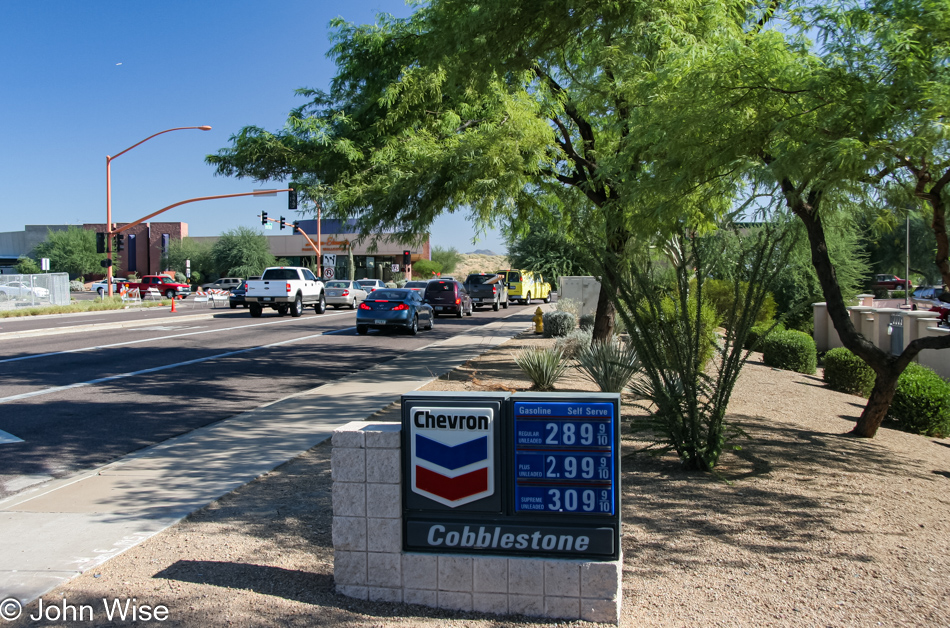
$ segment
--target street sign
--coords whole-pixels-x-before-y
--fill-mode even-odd
[[[336,254],[323,254],[323,267],[336,267],[336,258],[337,258]]]
[[[324,277],[327,279],[333,279],[334,275],[334,268],[332,267],[325,267],[324,270]]]
[[[41,270],[47,271],[50,270],[50,259],[48,258],[41,258]]]
[[[391,265],[391,271],[395,273],[400,271],[400,265],[395,263],[394,263],[392,264]]]

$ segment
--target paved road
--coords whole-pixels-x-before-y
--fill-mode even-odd
[[[438,318],[434,330],[415,335],[371,333],[362,337],[355,334],[353,311],[331,310],[321,316],[309,310],[301,318],[281,317],[269,312],[255,320],[244,310],[220,310],[200,316],[169,317],[166,307],[164,316],[133,327],[117,327],[114,323],[124,316],[150,316],[158,314],[138,312],[96,322],[103,326],[81,332],[19,338],[0,333],[0,430],[23,440],[4,443],[0,432],[0,499],[34,484],[105,463],[129,453],[245,411],[368,368],[450,336],[473,329],[505,315],[531,311],[520,305],[498,312],[482,311],[469,318]],[[48,323],[61,326],[63,320]]]

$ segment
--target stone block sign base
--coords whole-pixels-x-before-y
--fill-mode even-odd
[[[620,615],[622,562],[403,552],[402,547],[402,510],[400,448],[400,424],[352,422],[334,431],[332,442],[334,580],[337,592],[353,598],[376,601],[399,602],[456,610],[618,623]]]

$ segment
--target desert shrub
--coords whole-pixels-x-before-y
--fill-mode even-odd
[[[885,288],[874,288],[872,292],[874,299],[887,299],[889,295],[889,291]]]
[[[407,282],[408,281],[404,278],[397,280],[396,284],[398,288],[403,288]]]
[[[889,418],[893,419],[901,430],[928,436],[945,437],[950,435],[950,383],[944,380],[931,369],[912,362],[898,379],[896,391],[889,410]]]
[[[567,367],[567,363],[560,351],[556,349],[532,348],[523,350],[516,358],[516,362],[533,383],[533,389],[543,391],[553,389],[554,384],[563,374]]]
[[[904,299],[906,295],[906,290],[896,290],[890,292],[889,298],[894,299]]]
[[[397,289],[397,284],[393,281],[391,280],[385,283],[385,287],[389,289]]]
[[[563,337],[576,328],[577,322],[575,315],[569,312],[555,310],[547,312],[543,314],[544,337]]]
[[[823,379],[828,386],[834,390],[847,393],[860,395],[864,397],[869,397],[875,378],[875,373],[863,360],[846,348],[840,347],[829,350],[824,357],[824,368]]]
[[[815,374],[817,358],[815,342],[810,335],[794,330],[786,330],[768,335],[763,344],[763,360],[765,365],[806,374]]]
[[[713,307],[704,300],[700,315],[699,337],[700,349],[698,356],[700,365],[706,364],[712,357],[716,347],[716,329],[719,323],[719,319]],[[645,302],[641,304],[640,311],[644,321],[641,327],[648,334],[652,333],[657,321],[654,314],[658,313],[661,318],[671,321],[681,318],[679,302],[667,296],[662,298],[658,308],[652,308]],[[696,298],[688,298],[688,316],[691,322],[696,320]],[[665,352],[665,359],[671,363],[675,363],[676,359],[671,355],[673,348],[668,341]]]
[[[580,317],[581,303],[575,300],[567,298],[557,300],[555,306],[556,310],[571,313],[576,317]]]
[[[81,291],[85,290],[84,283],[80,280],[73,280],[69,282],[69,289],[71,292],[76,291]]]
[[[594,327],[595,319],[595,314],[585,314],[579,318],[579,327],[583,329],[591,329]]]
[[[761,341],[767,334],[785,330],[785,326],[780,322],[776,324],[775,321],[768,321],[756,323],[749,331],[744,348],[751,349],[761,350]],[[771,329],[774,324],[775,329]]]
[[[593,332],[592,328],[582,328],[573,330],[563,337],[558,338],[555,344],[555,348],[561,351],[565,358],[572,359],[576,357],[579,351],[590,346],[592,341]]]
[[[437,274],[442,272],[443,268],[441,263],[429,260],[418,260],[412,264],[412,276],[423,279],[432,279]]]
[[[618,393],[623,391],[633,376],[641,370],[641,364],[636,352],[632,345],[613,341],[603,342],[597,341],[592,343],[578,353],[577,358],[582,372],[604,392]]]
[[[720,320],[725,320],[732,309],[735,298],[735,285],[732,281],[709,279],[704,282],[704,297],[715,310]],[[767,293],[763,301],[762,306],[756,317],[757,322],[769,321],[775,317],[777,307],[776,302],[771,293]],[[740,282],[740,300],[744,298],[745,293],[748,289],[748,282]]]

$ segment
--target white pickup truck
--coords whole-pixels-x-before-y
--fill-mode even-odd
[[[316,277],[309,268],[291,266],[266,268],[259,280],[247,280],[245,299],[252,317],[261,317],[264,307],[275,309],[280,317],[289,313],[294,317],[300,317],[305,306],[313,306],[317,314],[323,314],[326,310],[326,300],[323,282]]]

